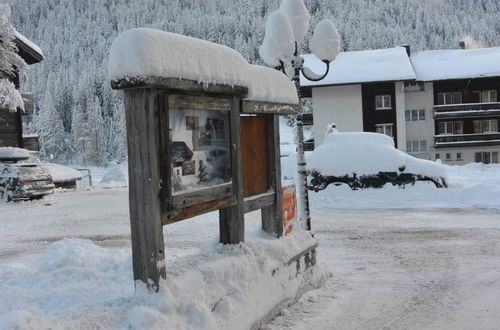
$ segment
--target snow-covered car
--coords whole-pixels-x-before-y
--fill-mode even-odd
[[[54,185],[52,178],[48,173],[46,173],[40,165],[32,162],[27,162],[31,156],[27,150],[18,148],[5,148],[0,148],[0,200],[7,201],[14,200],[37,199],[49,194],[53,193]]]
[[[330,184],[348,184],[352,189],[367,188],[371,187],[376,188],[382,187],[387,183],[402,186],[409,184],[413,184],[417,181],[429,181],[434,183],[438,188],[447,187],[447,178],[446,169],[442,164],[413,157],[395,148],[393,138],[382,134],[365,132],[339,133],[335,132],[327,135],[324,143],[313,151],[307,158],[308,169],[311,176],[310,189],[317,191],[324,189]]]

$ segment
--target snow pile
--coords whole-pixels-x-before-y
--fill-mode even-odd
[[[41,167],[52,177],[53,181],[58,183],[61,182],[65,182],[81,180],[83,176],[80,172],[70,167],[52,163],[41,163]]]
[[[301,86],[313,86],[358,83],[380,81],[392,81],[411,80],[415,79],[415,74],[409,58],[404,47],[395,47],[395,48],[348,52],[341,52],[330,65],[330,70],[327,76],[322,80],[318,82],[309,81],[305,77],[301,76]],[[325,72],[326,66],[322,61],[312,54],[303,55],[305,61],[303,65],[318,73]]]
[[[30,153],[28,150],[19,148],[9,147],[0,147],[0,159],[16,159],[14,160],[26,159],[30,158]]]
[[[124,186],[128,186],[128,163],[115,163],[107,168],[99,181],[98,186],[101,187],[111,187]]]
[[[423,51],[412,55],[411,61],[415,69],[417,80],[427,81],[453,79],[472,78],[500,76],[500,46],[493,48],[469,49],[439,50]]]
[[[248,98],[253,101],[264,101],[297,104],[298,100],[294,84],[284,75],[274,73],[272,69],[265,70],[249,65],[242,55],[230,48],[207,41],[162,31],[145,28],[136,28],[121,33],[113,42],[110,52],[108,64],[109,80],[114,81],[138,78],[142,79],[150,77],[175,78],[192,80],[205,84],[221,84],[248,87]],[[264,82],[273,88],[255,88]]]
[[[0,271],[0,291],[2,295],[0,302],[0,328],[38,329],[42,326],[49,328],[118,328],[139,329],[164,328],[166,324],[170,329],[247,329],[258,326],[259,321],[298,298],[305,290],[321,286],[329,276],[328,270],[318,265],[304,271],[305,264],[301,264],[301,275],[297,274],[296,263],[285,268],[284,263],[298,252],[315,243],[310,234],[297,230],[294,234],[278,240],[260,232],[254,234],[251,241],[237,245],[214,244],[208,249],[167,263],[167,281],[161,283],[160,293],[150,295],[144,287],[139,285],[137,294],[134,294],[131,259],[129,250],[100,248],[88,240],[74,239],[64,239],[53,244],[33,263],[16,263],[3,265]]]
[[[413,185],[402,188],[387,184],[381,189],[372,189],[352,190],[346,185],[337,186],[331,185],[318,193],[309,193],[312,209],[364,209],[368,210],[375,209],[403,209],[422,208],[427,209],[435,207],[444,208],[483,208],[500,210],[500,164],[485,165],[480,163],[472,163],[467,165],[457,166],[442,165],[446,168],[448,175],[448,189],[437,189],[431,182],[417,182]]]
[[[351,175],[355,172],[358,176],[363,175],[374,175],[380,172],[401,172],[427,176],[434,178],[446,178],[446,172],[445,167],[437,163],[429,161],[417,159],[401,151],[394,148],[394,143],[393,139],[383,134],[364,132],[350,132],[348,133],[335,133],[327,135],[324,143],[312,152],[308,158],[308,169],[317,171],[326,176],[338,176]]]

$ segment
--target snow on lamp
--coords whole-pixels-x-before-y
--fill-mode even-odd
[[[275,10],[269,16],[266,25],[266,30],[264,40],[259,50],[260,55],[267,65],[274,67],[279,67],[281,63],[290,61],[294,50],[293,31],[288,15],[280,10]]]
[[[278,9],[288,15],[293,31],[293,38],[295,42],[301,42],[303,39],[309,27],[309,22],[310,16],[302,0],[284,0]]]
[[[316,26],[312,37],[309,45],[310,49],[314,54],[318,58],[325,62],[330,62],[334,60],[340,51],[340,37],[338,32],[334,24],[331,20],[327,19],[322,19]]]
[[[298,44],[302,41],[309,27],[310,16],[302,0],[283,0],[278,10],[270,14],[267,21],[264,40],[259,50],[260,55],[266,64],[281,71],[295,82],[297,93],[300,99],[300,74],[310,81],[318,81],[323,79],[328,75],[330,64],[340,51],[340,37],[335,26],[331,21],[326,19],[319,22],[316,27],[310,43],[310,50],[327,65],[324,74],[317,74],[310,69],[304,66],[304,58],[300,56]],[[297,144],[298,189],[300,193],[299,214],[301,221],[305,222],[306,229],[311,230],[311,226],[308,197],[308,191],[306,163],[304,153],[303,122],[303,113],[301,104],[299,102],[300,110],[295,117],[297,129],[295,130]]]

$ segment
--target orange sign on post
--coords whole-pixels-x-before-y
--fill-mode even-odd
[[[295,185],[288,186],[282,187],[282,199],[283,221],[283,225],[284,231],[283,229],[285,235],[289,234],[293,228],[292,223],[295,218],[296,214],[296,196]]]

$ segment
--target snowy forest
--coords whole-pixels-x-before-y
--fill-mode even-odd
[[[120,93],[111,90],[107,77],[107,56],[112,40],[122,31],[139,26],[155,28],[213,41],[236,49],[251,63],[262,63],[257,52],[264,35],[264,26],[267,15],[278,7],[279,0],[78,0],[10,0],[12,8],[12,22],[19,31],[39,45],[44,52],[45,60],[29,69],[21,88],[35,94],[38,102],[32,122],[27,123],[26,131],[40,134],[41,156],[63,163],[105,165],[110,161],[126,159],[126,145],[123,107]],[[412,50],[458,48],[458,40],[467,39],[469,44],[478,47],[500,46],[500,1],[494,0],[304,0],[312,17],[311,27],[323,18],[330,18],[337,26],[341,35],[343,51],[390,47],[405,43],[411,44]],[[307,52],[307,43],[301,46]]]

